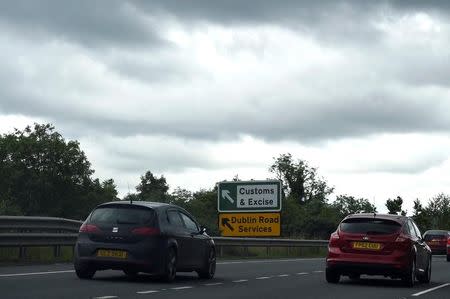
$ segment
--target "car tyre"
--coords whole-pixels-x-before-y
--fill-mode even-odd
[[[340,279],[340,273],[334,270],[327,268],[326,271],[326,281],[329,283],[338,283]]]
[[[428,262],[428,265],[426,270],[424,274],[419,276],[418,277],[419,282],[424,283],[429,283],[431,279],[431,272],[432,264],[432,260],[431,255]]]
[[[446,256],[447,262],[450,262],[450,254],[447,254],[447,258]]]
[[[203,267],[203,268],[197,271],[199,278],[207,279],[211,279],[214,277],[216,268],[216,256],[214,248],[210,248],[207,258]]]
[[[416,274],[416,263],[414,258],[411,263],[409,268],[402,278],[402,280],[405,286],[409,287],[413,287],[415,282]]]
[[[75,265],[75,271],[78,278],[83,279],[92,279],[96,272],[96,269],[93,268],[88,265],[76,264]]]
[[[175,280],[176,274],[177,255],[175,249],[173,248],[169,248],[169,249],[166,256],[164,268],[164,273],[162,277],[162,279],[166,282],[171,282]]]

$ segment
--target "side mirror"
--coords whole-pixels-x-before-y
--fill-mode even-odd
[[[206,228],[202,226],[201,227],[199,233],[200,234],[202,234],[206,233]]]

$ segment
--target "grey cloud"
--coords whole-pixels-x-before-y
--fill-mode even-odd
[[[43,94],[41,83],[49,83],[24,78],[19,67],[5,59],[0,66],[0,98],[0,108],[3,112],[45,117],[67,126],[75,136],[103,133],[120,136],[147,135],[157,134],[204,140],[235,139],[244,133],[268,140],[293,140],[308,142],[352,136],[362,136],[386,132],[405,132],[450,131],[450,121],[443,111],[448,107],[448,96],[437,97],[434,93],[424,94],[421,101],[410,90],[418,91],[415,85],[439,84],[445,87],[448,71],[445,61],[448,57],[447,53],[431,56],[426,50],[404,53],[403,49],[388,51],[380,45],[373,50],[361,47],[356,49],[365,65],[359,66],[363,75],[358,79],[347,75],[353,71],[350,58],[348,68],[336,69],[329,73],[321,73],[320,69],[312,76],[286,78],[286,86],[270,85],[271,82],[253,82],[249,79],[246,84],[255,84],[254,91],[244,95],[234,104],[226,105],[228,98],[227,90],[223,90],[204,80],[203,85],[186,90],[183,101],[170,102],[163,92],[153,94],[154,86],[148,87],[148,103],[140,103],[137,109],[149,111],[149,117],[129,117],[109,112],[117,104],[112,102],[102,110],[91,109],[89,105],[81,106],[63,90],[61,94]],[[107,2],[93,2],[92,7],[86,5],[92,2],[80,2],[80,6],[48,0],[46,7],[20,2],[0,3],[0,15],[12,22],[24,21],[27,27],[41,26],[51,34],[66,34],[82,41],[87,36],[95,40],[95,35],[112,43],[119,43],[122,38],[130,38],[129,42],[139,42],[146,31],[138,21],[129,19],[123,11],[124,2],[110,2],[107,16],[100,7]],[[325,22],[326,28],[333,30],[338,21],[358,12],[373,5],[363,2],[352,7],[346,2],[328,4],[345,12],[337,16],[314,18],[316,14],[331,13],[332,9],[321,11],[322,4],[297,4],[296,0],[282,5],[269,1],[253,6],[246,1],[230,2],[219,2],[219,8],[207,2],[154,1],[150,2],[135,2],[131,7],[146,7],[148,14],[162,15],[166,13],[179,14],[180,18],[210,21],[216,20],[233,24],[237,22],[282,22],[286,19],[295,20],[296,12],[300,13],[298,20],[304,24],[311,22],[311,28],[318,22]],[[146,83],[155,82],[165,85],[164,91],[183,89],[187,86],[174,84],[200,75],[181,61],[171,61],[167,57],[160,59],[159,52],[148,53],[155,58],[140,63],[141,52],[132,60],[133,51],[129,52],[128,57],[113,59],[102,58],[103,51],[94,53],[92,57],[125,78],[136,78]],[[91,95],[85,90],[78,90],[78,99],[87,102],[84,98],[101,99],[106,95]],[[387,86],[393,82],[405,83],[401,93],[393,93]],[[51,81],[58,85],[59,79],[43,71],[39,79]],[[366,83],[367,73],[378,71],[377,81]],[[324,87],[342,84],[342,88],[336,88],[336,92],[326,92]],[[88,15],[87,22],[75,19],[85,11]],[[362,21],[363,17],[371,14],[368,10],[355,20]],[[308,90],[306,94],[295,88],[296,84]],[[241,82],[236,82],[236,88],[244,87]],[[117,99],[132,102],[133,98]],[[166,109],[166,105],[174,105],[172,109]],[[176,57],[177,52],[173,49],[172,55]],[[47,12],[50,3],[54,6]],[[91,27],[97,30],[89,32]]]
[[[351,170],[354,172],[366,173],[369,172],[388,173],[409,174],[420,174],[432,168],[440,166],[448,159],[447,155],[435,155],[431,156],[418,158],[412,161],[405,161],[401,162],[397,161],[385,161],[374,164],[375,163],[369,163],[365,165],[359,165],[358,169]]]
[[[53,0],[31,1],[19,0],[15,1],[0,1],[0,24],[2,23],[10,29],[30,38],[41,36],[51,39],[58,39],[67,40],[90,47],[106,46],[111,47],[125,47],[144,46],[148,47],[164,45],[166,43],[159,35],[155,24],[144,22],[144,16],[140,15],[139,10],[126,2],[116,0],[106,1],[90,1],[86,0],[76,1],[63,1]]]
[[[145,11],[151,13],[155,11],[176,17],[180,22],[197,23],[209,23],[236,26],[235,25],[251,26],[256,25],[278,25],[315,36],[323,42],[333,42],[338,40],[343,43],[348,42],[370,42],[370,38],[377,39],[379,35],[378,31],[368,24],[374,9],[378,8],[380,3],[372,1],[298,1],[291,0],[285,1],[276,1],[264,0],[255,2],[234,0],[228,1],[210,1],[206,0],[194,1],[178,1],[174,0],[150,1],[133,1],[139,7]]]

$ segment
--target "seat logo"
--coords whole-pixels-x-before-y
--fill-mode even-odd
[[[368,236],[364,236],[362,239],[366,241],[370,239],[369,238]]]
[[[117,233],[118,231],[118,227],[113,227],[112,230],[113,233]]]

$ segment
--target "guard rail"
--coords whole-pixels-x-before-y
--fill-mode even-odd
[[[19,258],[25,257],[27,247],[40,246],[53,246],[55,258],[61,255],[61,246],[74,246],[77,238],[79,228],[83,222],[64,218],[44,217],[10,216],[0,216],[0,247],[19,247]],[[301,247],[327,247],[329,241],[325,240],[307,240],[293,239],[271,238],[247,238],[225,237],[213,237],[218,250],[219,256],[223,256],[223,247],[243,247],[247,253],[249,247],[265,247],[268,255],[271,247],[284,247],[288,248]]]

